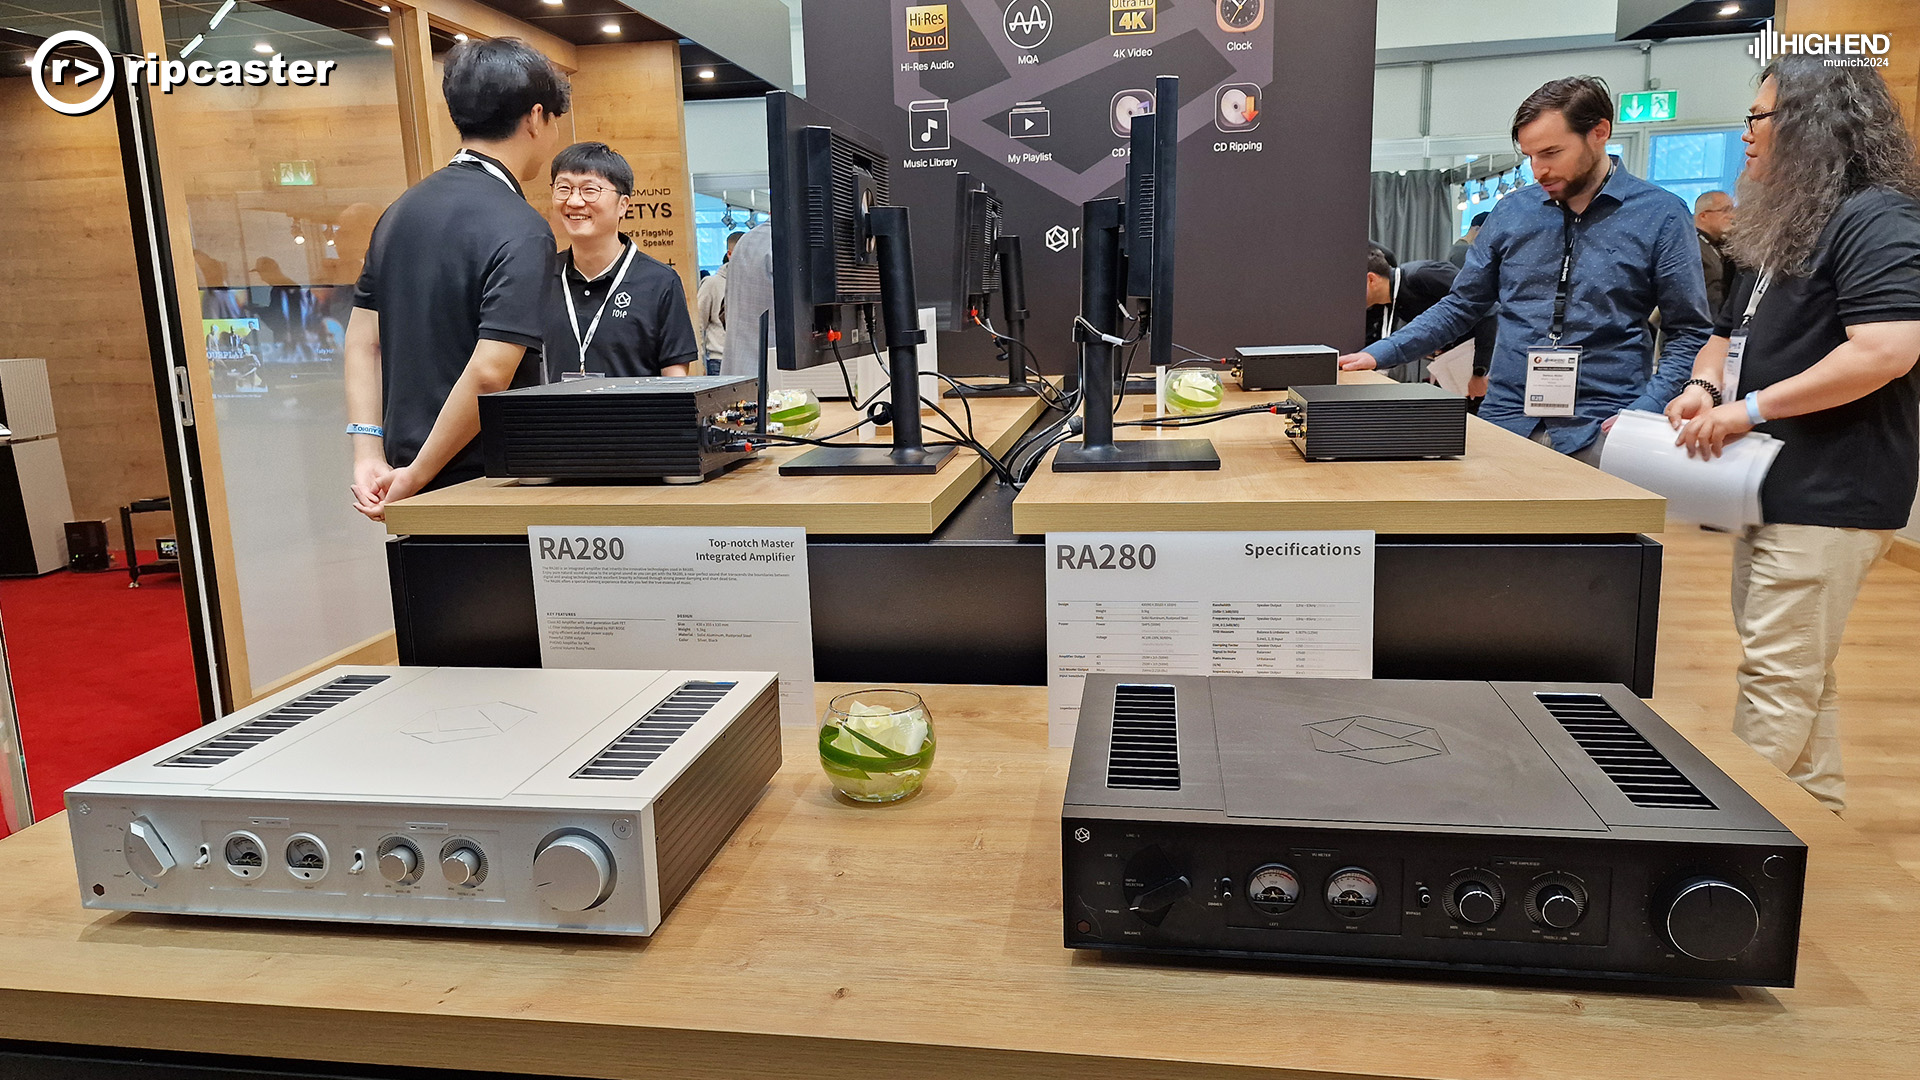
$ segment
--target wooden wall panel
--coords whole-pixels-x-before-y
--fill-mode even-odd
[[[1915,0],[1777,0],[1775,26],[1780,33],[1867,34],[1887,34],[1891,39],[1889,66],[1880,70],[1905,114],[1909,128],[1920,138],[1920,3]]]
[[[579,66],[572,79],[575,139],[604,141],[629,160],[636,177],[633,204],[623,230],[640,243],[643,251],[679,270],[691,309],[698,285],[691,179],[686,158],[684,116],[678,42],[667,41],[582,46],[576,50]]]
[[[55,114],[36,98],[29,79],[0,78],[0,115],[7,116],[8,152],[0,157],[0,289],[0,357],[44,357],[48,360],[57,424],[77,519],[108,519],[115,548],[119,546],[118,507],[133,500],[167,493],[163,446],[116,130],[110,108],[79,118]],[[164,515],[147,515],[135,522],[142,542],[174,532]]]

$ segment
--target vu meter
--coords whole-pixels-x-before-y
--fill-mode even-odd
[[[1261,91],[1259,87],[1250,83],[1230,83],[1222,86],[1217,93],[1214,121],[1219,131],[1233,133],[1251,131],[1258,127]]]
[[[1221,29],[1230,33],[1243,33],[1252,31],[1263,23],[1265,11],[1265,0],[1215,0],[1217,24]]]

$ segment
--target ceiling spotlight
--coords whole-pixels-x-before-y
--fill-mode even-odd
[[[387,5],[380,5],[379,10],[383,13],[391,13],[391,7]]]
[[[549,6],[562,6],[564,0],[543,0],[543,3]]]
[[[296,245],[304,245],[306,241],[305,235],[297,234],[293,238]]]
[[[1719,9],[1718,14],[1723,17],[1738,14],[1741,9],[1739,3],[1727,3]]]
[[[259,42],[254,47],[254,51],[259,54],[266,55],[272,54],[275,50],[271,44],[264,42]]]
[[[1464,211],[1467,209],[1467,203],[1463,201],[1457,203],[1457,210]]]
[[[618,35],[621,31],[621,26],[617,23],[610,22],[603,25],[601,29],[608,35]]]
[[[710,80],[715,78],[715,71],[709,68],[707,69],[701,69],[697,72],[697,76],[701,79]]]
[[[456,33],[453,38],[457,42],[464,42],[468,40],[468,36],[464,33]]]
[[[197,35],[179,52],[179,58],[184,59],[190,56],[204,41],[204,35]]]
[[[389,35],[380,35],[375,40],[377,45],[384,47],[393,47],[393,42]]]

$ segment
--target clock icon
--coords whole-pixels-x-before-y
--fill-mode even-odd
[[[1252,31],[1263,23],[1265,11],[1265,0],[1215,0],[1217,22],[1221,29],[1230,33],[1243,33]]]

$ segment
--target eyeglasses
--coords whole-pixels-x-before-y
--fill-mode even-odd
[[[1747,131],[1751,133],[1756,122],[1762,120],[1768,119],[1778,114],[1781,110],[1776,109],[1755,113],[1749,113],[1744,118]]]
[[[576,194],[586,203],[594,203],[614,189],[602,186],[589,184],[576,187],[561,181],[553,185],[552,192],[554,201],[563,203],[570,200]]]

